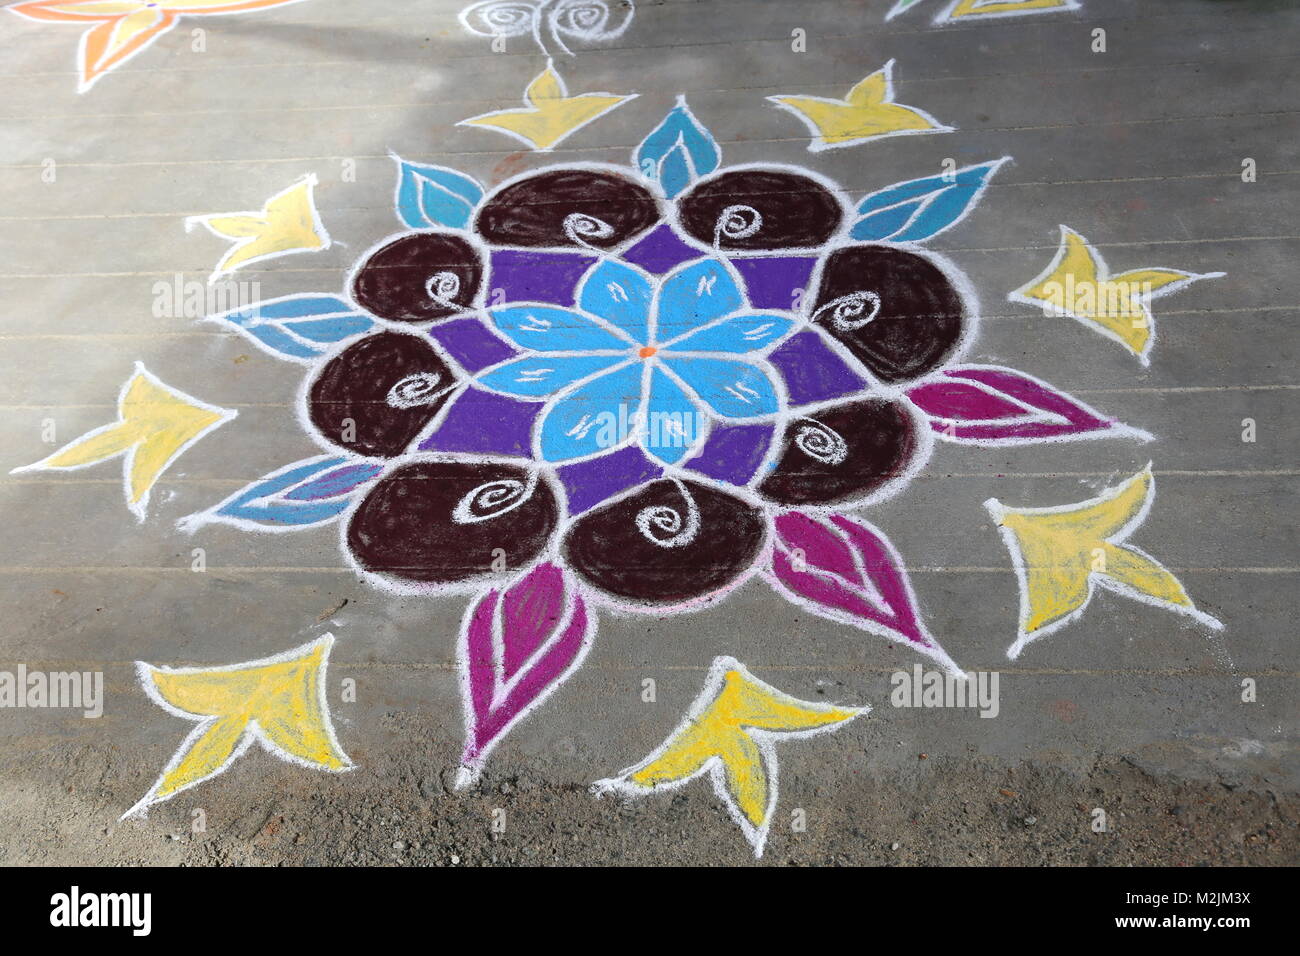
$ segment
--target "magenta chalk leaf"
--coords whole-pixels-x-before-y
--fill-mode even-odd
[[[1016,444],[1127,436],[1145,440],[1151,436],[1104,416],[1074,398],[1020,371],[995,366],[955,365],[920,382],[907,390],[907,396],[929,419],[932,428],[940,438],[959,443],[982,445]]]
[[[515,724],[540,703],[578,668],[590,647],[595,631],[595,620],[558,566],[545,562],[532,569],[503,591],[489,590],[470,608],[462,628],[459,662],[467,726],[460,785],[473,782],[492,748]]]
[[[916,650],[935,658],[951,671],[958,668],[927,630],[920,618],[915,597],[898,553],[880,532],[868,524],[835,513],[824,520],[792,510],[774,518],[774,546],[768,580],[778,592],[813,613],[875,633],[888,639],[903,641]]]

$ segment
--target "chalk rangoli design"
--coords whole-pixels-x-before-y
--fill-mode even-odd
[[[310,768],[341,772],[353,767],[338,743],[331,723],[325,687],[329,653],[334,637],[328,634],[293,650],[268,658],[222,667],[168,668],[137,662],[138,681],[152,700],[171,714],[197,723],[146,795],[122,817],[142,814],[150,807],[223,772],[256,742],[275,757]]]
[[[331,241],[315,207],[314,188],[318,182],[314,175],[308,175],[267,200],[260,211],[210,214],[191,217],[185,221],[187,230],[199,224],[219,237],[234,240],[234,245],[218,263],[208,281],[215,282],[218,278],[255,263],[289,254],[320,251],[329,248]]]
[[[852,203],[838,184],[811,169],[768,162],[724,166],[720,146],[681,98],[623,166],[575,162],[533,169],[488,189],[464,172],[396,157],[395,211],[404,228],[362,252],[341,291],[288,294],[214,317],[270,355],[305,366],[297,419],[322,453],[288,463],[179,524],[192,534],[217,521],[249,531],[283,533],[335,526],[343,561],[374,587],[403,595],[468,595],[456,645],[465,729],[458,783],[471,785],[497,745],[584,664],[603,615],[710,613],[739,587],[766,587],[806,611],[928,656],[954,675],[962,671],[927,627],[902,556],[862,511],[905,490],[941,443],[995,447],[1109,438],[1150,438],[1021,370],[965,360],[977,336],[980,311],[971,283],[955,264],[924,246],[977,208],[1008,156],[884,186]],[[255,742],[285,760],[333,772],[352,766],[335,738],[324,693],[329,635],[281,655],[224,667],[138,667],[143,688],[159,706],[198,724],[130,815],[221,773]],[[736,660],[719,656],[686,719],[652,754],[594,790],[634,796],[683,785],[706,774],[757,855],[762,853],[778,799],[775,742],[836,730],[868,708],[802,702],[758,680]],[[1079,616],[1098,585],[1216,626],[1157,561],[1125,542],[1149,512],[1155,481],[1149,468],[1091,501],[1045,509],[986,503],[1010,550],[1021,590],[1020,631],[1009,655]],[[119,397],[119,421],[81,437],[29,469],[73,469],[124,454],[127,503],[142,518],[155,481],[188,446],[235,415],[165,386],[140,366]],[[1145,360],[1151,341],[1129,331],[1154,291],[1173,291],[1203,276],[1149,268],[1114,276],[1084,239],[1064,228],[1058,260],[1013,300],[1052,307],[1111,332]],[[890,63],[858,84],[844,101],[775,97],[810,125],[814,151],[899,133],[946,130],[928,115],[893,102]],[[276,255],[328,246],[306,178],[271,199],[260,212],[198,217],[197,221],[235,242],[213,277]],[[530,87],[527,107],[466,121],[500,129],[542,150],[631,97],[596,94],[569,97],[551,65]],[[531,2],[533,30],[575,5]],[[1132,294],[1083,299],[1088,284]]]
[[[947,0],[946,6],[941,7],[933,21],[936,25],[973,20],[1022,16],[1030,14],[1048,13],[1079,9],[1081,5],[1080,0]],[[884,19],[889,20],[927,1],[925,0],[896,0]]]
[[[86,433],[39,462],[15,469],[10,473],[75,470],[90,466],[123,455],[124,489],[128,507],[142,522],[145,518],[151,490],[163,473],[190,447],[218,427],[236,417],[238,412],[213,406],[166,385],[137,361],[134,373],[122,387],[117,401],[118,420]]]
[[[182,17],[224,15],[255,11],[296,3],[300,0],[142,0],[27,0],[6,7],[14,13],[33,20],[68,23],[91,27],[81,37],[78,53],[80,79],[78,92],[83,94],[107,73],[146,49],[161,36],[175,27]]]
[[[459,16],[461,24],[473,34],[503,41],[510,38],[530,37],[540,52],[550,56],[556,51],[572,55],[569,43],[591,44],[617,39],[630,27],[635,11],[633,0],[482,0],[464,9]]]
[[[1081,236],[1062,224],[1060,246],[1055,258],[1042,275],[1008,296],[1010,301],[1037,306],[1055,314],[1072,317],[1121,344],[1147,365],[1156,336],[1149,305],[1150,299],[1173,293],[1199,280],[1222,277],[1222,272],[1198,274],[1163,268],[1140,268],[1113,275],[1099,253]]]
[[[614,109],[635,98],[635,94],[586,93],[569,96],[564,82],[549,61],[546,69],[531,82],[524,92],[524,108],[498,110],[462,120],[456,125],[473,126],[494,129],[518,140],[536,151],[548,151],[573,133]]]
[[[1145,470],[1094,498],[1080,503],[1044,508],[1011,508],[991,498],[985,505],[1000,528],[1017,572],[1021,593],[1019,633],[1007,656],[1014,659],[1028,643],[1061,628],[1084,612],[1097,585],[1131,598],[1191,616],[1208,628],[1222,629],[1222,622],[1196,609],[1177,579],[1151,556],[1125,541],[1144,521],[1154,500],[1155,482],[1149,463]]]
[[[841,99],[801,95],[780,94],[767,97],[769,101],[798,117],[809,130],[812,137],[808,150],[815,151],[854,146],[870,140],[888,136],[951,132],[954,128],[944,125],[929,114],[917,108],[896,103],[893,79],[894,60],[890,60],[880,69],[861,80]]]

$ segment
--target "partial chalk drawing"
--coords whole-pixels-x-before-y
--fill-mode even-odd
[[[140,0],[27,0],[7,7],[12,12],[32,20],[68,23],[91,27],[81,38],[78,55],[80,78],[78,92],[84,93],[106,74],[146,49],[163,34],[171,30],[182,17],[236,14],[284,6],[301,0]]]
[[[613,40],[623,35],[631,25],[635,10],[633,0],[483,0],[463,9],[458,18],[468,31],[474,34],[504,40],[509,38],[530,37],[540,52],[550,56],[555,50],[572,55],[568,43],[590,44]]]
[[[326,690],[327,660],[334,641],[328,634],[283,654],[239,664],[212,668],[168,668],[136,662],[140,684],[153,701],[172,715],[197,722],[147,794],[122,817],[143,814],[151,806],[222,773],[256,742],[278,758],[309,768],[338,772],[353,768],[336,739],[329,712]]]
[[[886,532],[857,514],[906,490],[944,443],[993,448],[1109,438],[1148,440],[1151,436],[1025,372],[967,359],[979,336],[980,306],[973,285],[956,264],[924,244],[966,222],[1010,164],[1010,156],[884,183],[859,199],[814,169],[775,163],[724,164],[720,144],[681,96],[622,164],[574,162],[532,169],[491,188],[453,168],[395,157],[394,212],[403,229],[365,248],[338,290],[303,292],[242,306],[210,320],[305,371],[295,407],[300,425],[322,452],[285,463],[178,523],[194,535],[217,523],[264,534],[331,528],[343,561],[370,585],[394,594],[467,597],[456,646],[465,729],[457,783],[473,786],[498,748],[575,676],[592,646],[601,615],[715,613],[738,588],[763,585],[805,611],[879,640],[878,652],[924,654],[955,675],[961,669],[926,624],[925,601]],[[687,723],[651,757],[606,786],[641,793],[709,772],[757,852],[761,852],[777,794],[772,739],[829,730],[864,711],[797,702],[758,682],[730,658],[720,658]],[[1199,616],[1169,573],[1122,542],[1149,504],[1150,473],[1144,473],[1141,498],[1123,490],[1043,518],[995,505],[1026,589],[1019,647],[1081,611],[1095,582]],[[813,109],[814,151],[896,133],[945,130],[919,111],[892,103],[889,65],[860,84],[848,100]],[[631,97],[602,94],[569,97],[551,65],[530,87],[530,106],[465,122],[500,129],[542,150]],[[145,804],[218,771],[250,742],[260,705],[234,709],[222,696],[205,710],[223,745],[179,754]],[[272,224],[316,222],[305,180],[293,216],[202,217],[243,240],[218,271],[288,250]],[[321,703],[312,749],[271,742],[316,767],[344,768]],[[1196,277],[1148,270],[1112,278],[1092,252],[1065,271],[1102,282],[1169,278],[1172,287]],[[98,459],[75,444],[51,459],[68,466]],[[1097,550],[1108,565],[1080,567],[1079,555]],[[131,443],[90,444],[101,458]],[[1066,563],[1021,557],[1035,548]],[[1103,517],[1070,519],[1095,505]]]
[[[123,385],[118,398],[118,420],[81,436],[39,462],[14,469],[11,473],[36,471],[81,469],[118,456],[124,456],[124,488],[128,508],[143,522],[151,490],[159,478],[181,454],[211,431],[237,416],[237,412],[210,405],[165,384],[137,361],[133,376]]]
[[[1155,339],[1155,331],[1149,304],[1150,300],[1179,290],[1201,279],[1223,277],[1223,272],[1199,274],[1161,268],[1140,268],[1113,275],[1097,250],[1076,232],[1062,224],[1060,245],[1054,260],[1039,277],[1009,295],[1010,301],[1046,308],[1051,313],[1070,316],[1123,345],[1147,366]]]
[[[594,638],[595,618],[588,613],[582,597],[559,566],[543,562],[502,592],[490,590],[470,608],[462,633],[459,658],[467,734],[457,786],[465,787],[474,781],[494,744],[538,705],[580,666]]]
[[[314,200],[315,175],[308,175],[266,201],[261,210],[254,212],[220,213],[190,217],[186,221],[186,229],[200,224],[219,237],[237,241],[219,262],[209,279],[211,283],[221,276],[257,262],[289,254],[319,251],[329,248],[331,240],[316,210]]]
[[[586,93],[570,96],[563,81],[549,61],[547,68],[529,84],[523,96],[524,108],[501,110],[461,120],[458,125],[477,126],[496,130],[512,137],[539,151],[547,151],[575,132],[601,116],[635,98],[635,94]]]
[[[1079,9],[1082,4],[1077,0],[950,0],[934,18],[934,23],[941,25],[956,21],[1012,17],[1030,14],[1047,13]],[[927,0],[897,0],[886,15],[887,21]]]
[[[1154,499],[1155,485],[1150,466],[1098,497],[1080,503],[1044,508],[1011,508],[991,498],[985,505],[1001,529],[1019,579],[1021,595],[1019,636],[1008,652],[1008,658],[1016,658],[1027,644],[1068,624],[1084,613],[1097,585],[1142,602],[1186,614],[1214,630],[1223,627],[1218,620],[1197,610],[1177,579],[1149,555],[1125,541],[1145,521]]]
[[[828,732],[869,711],[869,707],[839,707],[796,699],[755,678],[742,664],[730,657],[715,658],[704,688],[681,725],[645,760],[614,777],[592,785],[597,794],[613,792],[634,796],[680,787],[707,773],[718,796],[744,834],[758,858],[762,855],[778,799],[778,764],[774,743]]]
[[[782,94],[766,97],[769,101],[798,117],[814,137],[809,147],[812,152],[852,146],[887,136],[950,132],[955,128],[944,125],[929,114],[917,108],[896,103],[893,82],[894,60],[890,60],[883,68],[869,75],[853,87],[843,100],[821,97]]]

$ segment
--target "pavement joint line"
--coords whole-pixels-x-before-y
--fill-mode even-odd
[[[59,168],[118,168],[139,167],[289,163],[390,158],[385,154],[338,155],[217,159],[108,162],[65,162]],[[1101,120],[1092,122],[995,127],[970,127],[956,131],[975,134],[1022,131],[1142,125],[1243,117],[1272,117],[1298,114],[1300,110],[1279,110],[1253,113],[1244,112],[1125,120]],[[505,148],[496,150],[446,150],[435,152],[406,154],[405,159],[443,159],[460,156],[506,157],[521,151]],[[557,158],[566,153],[589,155],[601,151],[625,153],[635,148],[639,143],[609,143],[598,146],[557,146],[546,154]],[[806,146],[809,137],[804,136],[734,139],[716,139],[720,146],[745,146],[790,143]],[[0,169],[45,169],[42,162],[0,164]]]

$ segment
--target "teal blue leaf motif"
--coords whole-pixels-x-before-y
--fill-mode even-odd
[[[264,301],[209,317],[210,321],[226,322],[234,326],[263,350],[281,359],[310,364],[337,343],[367,331],[374,325],[374,320],[345,299],[333,295],[313,293],[302,293]]]
[[[1011,157],[1005,157],[996,161],[965,167],[953,173],[913,180],[896,184],[865,197],[858,206],[859,217],[850,231],[851,238],[861,241],[918,242],[931,238],[958,223],[979,203],[992,175]]]
[[[340,456],[326,455],[296,462],[252,483],[213,508],[182,520],[181,530],[193,531],[205,524],[215,522],[231,524],[253,530],[292,530],[321,525],[336,519],[350,505],[355,490],[376,477],[384,467],[381,463]]]
[[[420,229],[435,227],[465,228],[469,223],[473,210],[483,198],[483,189],[476,180],[460,172],[445,167],[413,164],[394,154],[390,154],[399,167],[395,199],[397,215],[400,221],[409,228]]]
[[[675,197],[699,177],[706,175],[718,167],[721,156],[717,142],[709,131],[701,125],[691,112],[684,97],[679,97],[676,105],[659,125],[639,145],[634,155],[634,162],[640,172],[649,179],[659,183],[667,198]]]

